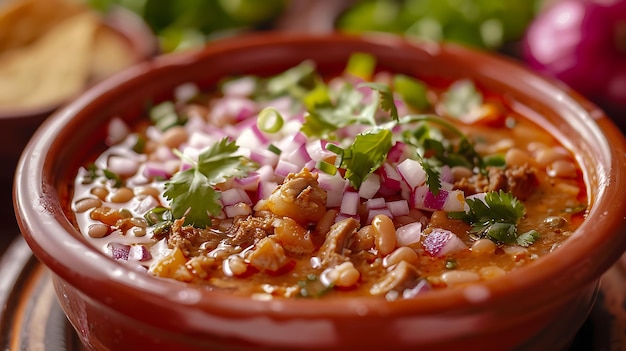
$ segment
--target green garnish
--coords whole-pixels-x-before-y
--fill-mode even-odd
[[[177,125],[182,125],[186,122],[186,118],[184,115],[177,113],[175,105],[172,101],[165,101],[151,108],[149,112],[150,119],[157,128],[162,131],[165,131],[170,128]]]
[[[518,234],[517,226],[525,213],[525,208],[523,204],[510,193],[500,190],[499,192],[493,191],[486,194],[484,200],[468,198],[466,202],[469,207],[468,213],[463,212],[449,213],[450,217],[464,220],[472,226],[470,232],[476,235],[480,238],[488,238],[495,241],[509,244],[514,243],[519,239],[521,243],[528,244],[534,242],[538,234],[530,233],[525,233],[523,237]]]
[[[305,279],[297,282],[298,286],[300,287],[299,294],[300,297],[311,298],[317,298],[321,297],[332,290],[334,286],[333,284],[326,286],[318,279],[317,275],[313,274],[308,274]]]
[[[397,108],[395,104],[393,93],[388,85],[380,83],[362,83],[361,86],[366,86],[370,88],[379,92],[381,100],[380,105],[381,109],[390,113],[390,117],[395,121],[398,121],[399,119]]]
[[[348,60],[348,62],[345,69],[345,73],[361,78],[367,81],[371,79],[373,75],[375,69],[376,63],[376,58],[370,54],[364,53],[353,53]]]
[[[271,96],[277,96],[287,94],[298,97],[303,97],[309,89],[313,82],[316,75],[316,65],[311,61],[304,61],[304,62],[268,79],[265,83],[265,91]]]
[[[405,103],[418,111],[423,111],[429,109],[431,105],[427,95],[428,88],[424,83],[412,77],[400,74],[396,74],[393,79],[393,84],[395,91],[399,93]]]
[[[467,79],[463,79],[453,83],[445,94],[444,96],[443,103],[449,115],[456,118],[461,118],[469,114],[472,110],[481,106],[483,101],[482,95],[471,80]]]
[[[530,231],[524,233],[520,235],[516,238],[516,243],[521,246],[526,247],[527,247],[536,242],[536,240],[540,237],[540,233],[538,231],[534,230],[530,230]]]
[[[97,178],[103,177],[112,182],[112,186],[116,188],[121,188],[124,184],[122,178],[117,174],[107,169],[100,169],[94,163],[87,165],[86,169],[87,173],[83,179],[83,184],[89,184],[93,183]]]
[[[282,116],[275,108],[271,107],[266,107],[259,112],[257,120],[257,126],[262,132],[271,134],[280,131],[284,123],[284,120]]]
[[[450,270],[455,269],[458,267],[458,263],[457,263],[456,259],[452,258],[447,258],[445,262],[445,268]]]
[[[244,176],[256,167],[251,161],[236,154],[238,147],[233,141],[224,138],[200,154],[197,163],[189,160],[193,164],[192,168],[174,174],[166,184],[164,194],[171,202],[172,217],[177,219],[185,217],[185,225],[192,225],[199,228],[204,228],[211,225],[211,217],[219,214],[222,208],[219,202],[220,196],[214,187],[232,177],[239,177]],[[183,154],[177,153],[180,157],[184,158]]]
[[[357,135],[354,142],[349,148],[344,150],[340,166],[346,170],[344,178],[348,179],[354,188],[358,189],[367,176],[380,167],[385,160],[386,156],[392,145],[392,131],[385,129],[378,129]]]

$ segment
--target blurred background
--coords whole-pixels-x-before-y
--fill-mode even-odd
[[[263,31],[284,31],[321,33],[335,31],[350,33],[385,32],[417,40],[446,41],[506,56],[544,75],[568,85],[605,110],[622,129],[626,131],[626,0],[232,0],[0,0],[0,138],[5,146],[0,161],[3,167],[0,175],[1,217],[11,224],[4,230],[16,232],[11,204],[11,184],[16,161],[25,144],[39,124],[58,108],[98,81],[137,62],[154,56],[196,49],[219,39]]]

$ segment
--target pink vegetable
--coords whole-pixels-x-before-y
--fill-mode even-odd
[[[451,231],[439,228],[434,228],[424,239],[422,243],[424,250],[434,257],[441,257],[456,252],[468,249],[467,245],[456,235]]]
[[[523,43],[523,56],[528,65],[538,71],[557,78],[566,83],[604,108],[610,113],[615,112],[614,117],[621,116],[626,112],[626,0],[558,0],[540,14],[529,27]],[[626,125],[626,117],[616,122]]]

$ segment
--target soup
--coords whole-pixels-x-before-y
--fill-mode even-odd
[[[77,173],[72,204],[78,226],[86,239],[110,257],[159,278],[174,279],[209,289],[226,289],[255,298],[327,298],[333,296],[371,296],[391,300],[412,298],[426,291],[463,286],[497,278],[556,250],[581,223],[587,211],[586,192],[580,169],[569,152],[550,135],[516,111],[504,96],[482,90],[469,80],[434,81],[376,70],[374,57],[359,52],[351,57],[342,73],[334,77],[322,77],[309,60],[273,77],[228,77],[212,91],[202,91],[192,83],[178,86],[171,100],[162,101],[147,110],[145,122],[129,127],[116,117],[110,121],[108,140],[110,147]]]

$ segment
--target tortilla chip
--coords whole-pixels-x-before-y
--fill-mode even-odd
[[[5,7],[0,8],[0,28],[10,28],[10,30],[0,30],[0,52],[22,47],[30,44],[49,31],[54,27],[66,19],[80,13],[88,11],[88,7],[83,3],[76,0],[22,0],[9,2]]]
[[[0,56],[0,107],[14,109],[26,107],[41,107],[58,103],[81,91],[86,84],[89,77],[90,65],[90,52],[92,48],[92,38],[99,23],[97,17],[91,13],[83,13],[66,20],[54,27],[40,39],[28,46],[6,52]]]

